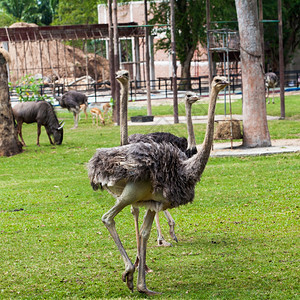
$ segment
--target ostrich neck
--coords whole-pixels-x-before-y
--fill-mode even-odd
[[[206,130],[205,138],[200,151],[195,155],[191,158],[187,160],[187,165],[189,176],[194,177],[198,182],[204,170],[210,155],[212,144],[213,142],[214,128],[215,110],[218,93],[215,88],[212,88],[211,93],[209,105],[208,116],[208,120]]]
[[[188,149],[193,149],[191,148],[196,147],[196,143],[194,131],[192,121],[191,109],[192,105],[190,103],[186,102],[185,104],[186,112],[187,128],[188,134]]]
[[[121,145],[125,145],[128,144],[128,125],[127,121],[128,99],[128,85],[126,84],[121,84],[121,89],[120,108],[120,123]]]

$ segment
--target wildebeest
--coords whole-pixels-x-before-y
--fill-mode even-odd
[[[41,126],[43,125],[45,128],[51,144],[55,144],[60,145],[63,140],[63,120],[60,124],[55,113],[53,106],[49,103],[45,101],[39,101],[35,102],[25,102],[16,104],[13,108],[13,113],[15,120],[17,123],[17,128],[22,144],[26,146],[22,136],[22,126],[23,122],[28,123],[32,123],[37,122],[37,145],[40,146],[39,142],[39,138],[41,133]],[[54,143],[51,138],[52,134],[54,138]]]
[[[62,96],[63,97],[56,97],[59,103],[62,108],[66,108],[70,111],[73,112],[74,118],[74,128],[78,128],[78,121],[80,110],[80,105],[85,104],[86,107],[88,107],[88,100],[86,95],[77,91],[72,91],[65,92]]]

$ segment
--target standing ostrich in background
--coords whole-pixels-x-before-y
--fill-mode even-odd
[[[265,84],[267,91],[267,95],[266,99],[268,99],[268,104],[270,104],[269,93],[270,88],[272,88],[273,90],[273,96],[272,103],[274,104],[274,88],[277,86],[278,82],[278,78],[276,74],[272,72],[270,72],[265,74]]]
[[[158,143],[165,142],[170,143],[174,146],[177,147],[189,157],[198,152],[197,151],[195,137],[193,129],[191,110],[192,104],[196,102],[199,98],[194,92],[187,92],[185,96],[186,117],[188,126],[188,144],[186,138],[182,137],[178,137],[170,133],[164,132],[157,132],[146,134],[135,134],[128,136],[128,124],[127,120],[128,112],[128,96],[129,74],[128,70],[121,70],[116,73],[116,78],[119,82],[121,86],[121,94],[120,117],[121,139],[121,145],[129,144],[140,142],[154,142]],[[172,244],[166,241],[163,236],[162,233],[159,220],[159,215],[157,212],[155,219],[158,236],[157,241],[159,246],[172,246]],[[164,211],[164,213],[169,225],[169,232],[173,240],[178,241],[174,231],[175,222],[171,215],[168,211]],[[138,224],[139,210],[132,207],[132,213],[135,219],[136,233],[138,237],[139,229]]]
[[[188,140],[183,137],[178,137],[170,133],[164,132],[157,132],[146,134],[135,134],[131,135],[128,139],[129,143],[144,142],[155,142],[157,143],[166,142],[170,143],[174,146],[181,150],[189,158],[196,154],[197,152],[195,136],[192,121],[192,104],[196,102],[200,98],[194,92],[188,91],[185,96],[184,100],[185,104],[188,136]],[[165,240],[162,234],[159,219],[159,215],[160,214],[156,213],[155,220],[158,234],[157,241],[159,246],[171,246],[173,245]],[[169,226],[169,232],[172,239],[178,242],[175,232],[174,228],[175,226],[175,222],[170,213],[165,209],[164,214],[167,219]]]
[[[151,228],[156,212],[176,207],[192,202],[194,198],[195,187],[203,172],[209,158],[213,141],[215,108],[218,93],[229,84],[226,77],[215,77],[212,82],[207,125],[205,138],[200,151],[187,160],[186,155],[176,147],[169,143],[142,142],[111,148],[98,149],[88,164],[88,174],[91,185],[95,191],[99,188],[106,190],[116,198],[116,203],[109,211],[102,216],[102,220],[110,233],[119,250],[125,264],[125,270],[122,276],[123,281],[127,283],[128,288],[133,291],[133,276],[135,268],[123,246],[116,230],[114,217],[128,205],[136,207],[145,206],[146,212],[139,236],[140,245],[138,250],[139,256],[137,290],[148,295],[158,294],[148,289],[145,282],[146,266],[146,250]]]
[[[80,110],[80,105],[84,104],[86,108],[85,109],[81,108],[85,111],[88,106],[88,101],[87,96],[82,93],[75,91],[72,90],[67,92],[62,95],[62,97],[56,97],[56,99],[59,103],[62,108],[66,108],[70,111],[73,112],[74,120],[74,125],[73,129],[76,129],[78,126],[78,122]]]

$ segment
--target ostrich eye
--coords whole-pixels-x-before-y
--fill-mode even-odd
[[[215,82],[218,83],[222,81],[220,79],[216,79]]]

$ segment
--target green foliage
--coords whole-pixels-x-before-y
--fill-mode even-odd
[[[20,102],[47,100],[51,98],[46,94],[41,95],[40,90],[42,83],[42,79],[36,79],[32,76],[30,75],[26,75],[16,82],[16,86],[13,86],[11,82],[9,85],[11,91],[15,90],[18,96]]]
[[[86,164],[98,147],[110,147],[119,145],[119,127],[111,124],[99,127],[92,126],[92,120],[81,118],[78,129],[72,130],[73,118],[71,113],[58,111],[58,117],[66,121],[63,144],[59,146],[50,146],[46,133],[42,128],[41,147],[36,146],[36,124],[23,124],[23,135],[28,145],[23,153],[9,158],[0,157],[0,229],[1,299],[142,299],[146,298],[135,290],[132,294],[121,279],[124,264],[116,247],[100,217],[112,207],[114,200],[107,192],[93,192],[87,177]],[[163,292],[157,299],[296,299],[299,294],[298,276],[299,214],[299,154],[284,154],[261,157],[223,158],[211,158],[197,187],[194,202],[170,211],[176,222],[175,230],[179,241],[169,248],[156,247],[156,231],[154,226],[148,243],[147,263],[155,272],[147,274],[148,288]],[[128,206],[115,218],[117,230],[130,258],[135,261],[136,247],[133,218]],[[185,137],[186,133],[185,124],[161,126],[161,130],[169,131]],[[144,133],[159,129],[152,126],[129,126],[130,134],[138,132]],[[196,127],[197,143],[202,143],[205,125]],[[161,215],[161,226],[166,239],[170,241],[167,222]],[[286,121],[282,121],[279,133],[285,128]],[[141,208],[140,224],[144,212]]]
[[[293,0],[289,1],[282,1],[283,33],[284,58],[285,64],[289,63],[294,55],[296,50],[299,49],[300,43],[300,0]],[[278,23],[264,23],[264,34],[266,49],[266,63],[268,64],[272,71],[279,71],[278,38]],[[264,20],[278,20],[277,2],[271,0],[263,1]]]
[[[57,14],[53,23],[53,24],[58,25],[66,25],[87,24],[93,24],[97,23],[97,4],[100,2],[96,0],[84,0],[79,3],[75,0],[68,0],[66,1],[59,1],[57,10]]]
[[[7,26],[7,27],[16,22],[18,20],[13,16],[11,15],[4,11],[5,10],[0,9],[0,27],[3,27]]]
[[[204,42],[206,38],[204,30],[205,14],[205,1],[195,0],[191,1],[181,0],[175,0],[175,25],[176,53],[181,64],[184,64],[188,53],[195,50],[198,42],[200,41]],[[170,4],[168,1],[164,1],[158,4],[156,3],[151,3],[151,13],[155,16],[148,22],[151,24],[168,24],[168,20],[170,19]],[[163,49],[167,51],[171,51],[171,39],[170,26],[166,27],[159,27],[157,30],[158,33],[165,33],[165,36],[158,41],[156,45],[157,49]]]
[[[35,1],[37,0],[4,0],[0,3],[4,13],[0,14],[4,16],[6,15],[10,17],[5,20],[6,21],[2,20],[4,26],[8,26],[16,22],[21,22],[34,23],[40,25],[50,25],[53,20],[53,16],[55,15],[56,7],[58,3],[58,0],[53,1],[45,0]]]

